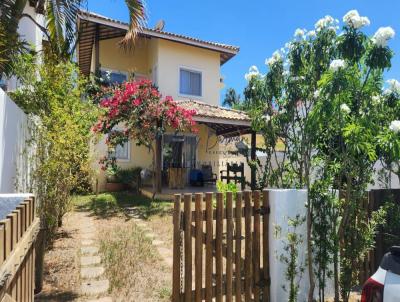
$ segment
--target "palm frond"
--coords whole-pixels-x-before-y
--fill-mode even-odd
[[[141,30],[145,23],[147,18],[145,8],[145,4],[143,0],[124,0],[128,8],[129,12],[130,19],[129,24],[129,28],[124,38],[120,42],[120,46],[126,50],[131,49],[133,45],[139,31]]]
[[[64,59],[71,59],[73,54],[77,39],[76,22],[80,7],[87,1],[85,0],[48,0],[46,8],[47,29],[50,39],[50,48],[54,55]]]
[[[18,29],[18,25],[23,13],[24,8],[28,0],[2,0],[0,3],[0,30],[2,34],[0,45],[0,78],[5,75],[9,75],[11,71],[12,63],[13,59],[17,54],[26,50],[26,44],[19,39]]]

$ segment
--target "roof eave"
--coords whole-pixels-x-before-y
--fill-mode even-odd
[[[172,36],[164,33],[151,30],[147,29],[143,29],[140,33],[147,36],[159,38],[176,42],[193,46],[207,49],[215,51],[224,54],[226,58],[221,59],[221,66],[233,57],[239,52],[239,47],[231,48],[227,48],[217,45],[212,45],[208,43],[179,37]],[[82,19],[83,20],[104,25],[107,26],[116,28],[127,31],[129,29],[128,25],[110,20],[108,20],[88,14],[84,12],[81,12],[78,17],[78,20]]]

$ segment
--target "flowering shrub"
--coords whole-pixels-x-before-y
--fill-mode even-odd
[[[142,80],[142,81],[126,82],[120,85],[108,88],[103,91],[105,96],[100,103],[100,107],[104,110],[98,121],[93,127],[94,133],[101,133],[107,135],[106,143],[111,151],[117,146],[129,141],[129,139],[135,140],[137,144],[145,146],[152,150],[155,139],[165,133],[168,128],[178,131],[196,131],[195,124],[193,117],[196,111],[183,109],[169,96],[163,98],[157,88],[148,80]],[[103,169],[116,164],[114,157],[107,156],[99,161],[103,165]],[[116,130],[116,126],[122,128],[122,130]]]
[[[387,43],[396,35],[391,27],[379,28],[371,38],[360,29],[371,24],[369,19],[352,10],[343,17],[342,33],[338,33],[339,21],[328,15],[317,21],[313,30],[297,29],[292,40],[265,61],[268,71],[264,75],[254,65],[246,76],[248,84],[244,92],[245,98],[241,105],[252,117],[252,127],[263,135],[265,143],[266,164],[254,163],[258,178],[258,187],[308,188],[307,219],[307,262],[310,282],[309,301],[313,300],[314,285],[318,286],[319,301],[324,301],[324,290],[328,280],[327,276],[332,274],[335,284],[335,298],[347,301],[350,289],[357,284],[357,274],[360,263],[368,250],[373,246],[374,232],[383,215],[380,211],[374,212],[370,220],[366,221],[367,214],[362,206],[366,188],[373,180],[375,164],[380,161],[386,169],[400,175],[400,126],[398,121],[400,114],[400,83],[395,80],[383,81],[384,71],[390,68],[393,54]],[[338,200],[334,188],[343,193]],[[330,271],[332,261],[336,270]]]

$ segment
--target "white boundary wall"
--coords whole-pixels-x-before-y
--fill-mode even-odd
[[[288,218],[295,218],[297,214],[301,217],[306,217],[306,212],[307,190],[285,189],[269,189],[270,212],[269,229],[270,275],[271,279],[271,302],[280,302],[288,300],[288,292],[285,292],[282,287],[284,284],[288,290],[288,283],[285,276],[287,266],[279,260],[281,254],[289,255],[283,250],[285,243],[288,230]],[[306,260],[307,256],[307,242],[306,221],[301,226],[297,228],[296,233],[302,235],[303,239],[303,243],[298,246],[299,258],[299,263],[303,265],[305,270],[300,280],[296,279],[299,285],[298,301],[307,301],[309,285],[307,264]],[[326,296],[334,296],[333,283],[327,280]],[[281,230],[279,234],[275,231],[278,225]],[[314,296],[317,297],[318,293],[317,287],[314,292]]]
[[[18,191],[25,191],[29,188],[28,184],[29,180],[29,172],[28,157],[26,153],[26,141],[28,137],[28,123],[26,114],[14,103],[2,89],[0,89],[0,193],[15,193],[18,186]]]

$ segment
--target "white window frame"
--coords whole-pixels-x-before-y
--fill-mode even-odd
[[[181,65],[178,69],[178,96],[185,97],[189,97],[193,98],[202,99],[203,97],[203,91],[204,87],[203,82],[203,71],[197,68],[186,66]],[[194,95],[181,93],[180,80],[181,70],[184,70],[189,72],[198,73],[200,74],[201,84],[201,95]]]
[[[102,67],[101,66],[100,71],[108,72],[106,71],[113,73],[118,73],[126,75],[126,81],[130,80],[129,79],[129,72],[120,70],[118,70],[106,67]]]
[[[116,155],[116,150],[115,153],[115,159],[120,162],[130,162],[131,160],[131,141],[130,139],[124,144],[127,144],[127,147],[128,151],[127,149],[128,157],[126,158],[118,158]],[[122,130],[121,128],[117,128],[112,130],[122,132]]]
[[[127,151],[128,157],[126,158],[120,158],[116,157],[116,160],[120,162],[130,162],[131,160],[131,141],[129,140],[124,144],[127,144]]]

